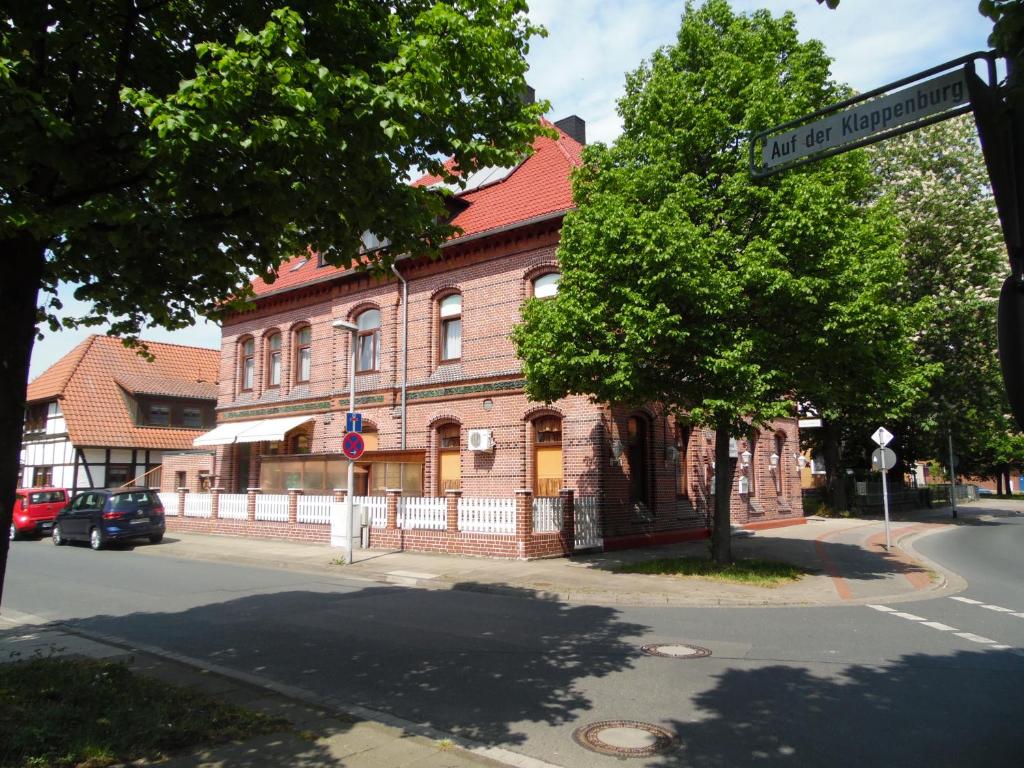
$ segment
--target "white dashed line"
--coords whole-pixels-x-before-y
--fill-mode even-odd
[[[1002,644],[998,644],[990,646],[994,650],[1009,650],[1013,647],[1008,645]]]
[[[867,607],[871,608],[878,611],[893,613],[897,610],[888,606],[875,604],[868,604]]]
[[[955,634],[957,636],[975,643],[990,645],[995,645],[996,641],[985,637],[968,632],[959,632]]]
[[[892,614],[892,615],[913,621],[918,621],[923,622],[926,620],[922,617],[909,613],[903,612],[896,612]]]
[[[922,623],[922,625],[925,626],[942,631],[957,631],[956,628],[939,622],[927,621]]]
[[[964,597],[955,596],[950,598],[952,599],[961,602],[974,605],[979,605],[983,604],[983,601],[976,600]]]
[[[1016,612],[1009,615],[1011,615],[1018,618],[1024,618],[1024,612]]]
[[[1013,609],[1003,607],[995,605],[987,604],[980,606],[993,611],[1005,613],[1012,613]]]

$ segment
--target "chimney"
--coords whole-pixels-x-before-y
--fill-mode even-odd
[[[523,91],[520,94],[520,99],[523,104],[528,105],[535,103],[535,89],[527,84],[526,84]]]
[[[582,145],[586,145],[586,136],[585,121],[576,115],[571,115],[555,122],[554,125],[560,129]]]

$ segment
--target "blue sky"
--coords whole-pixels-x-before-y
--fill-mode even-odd
[[[575,114],[586,120],[588,141],[612,141],[621,129],[614,105],[622,92],[625,73],[634,69],[658,47],[672,44],[684,6],[681,0],[530,0],[531,16],[548,29],[548,37],[532,42],[529,79],[539,98],[550,100],[552,120]],[[977,13],[977,0],[842,0],[838,9],[832,11],[812,0],[731,0],[738,12],[768,7],[775,15],[790,10],[796,15],[801,37],[821,39],[833,61],[833,77],[864,91],[970,52],[986,49],[990,24]],[[33,379],[90,333],[105,331],[101,328],[49,333],[35,345],[30,374]],[[202,321],[194,327],[171,333],[157,328],[146,331],[142,338],[209,347],[219,347],[219,327]],[[66,288],[60,294],[69,315],[85,311]]]

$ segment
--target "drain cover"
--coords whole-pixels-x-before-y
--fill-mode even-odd
[[[641,651],[647,655],[665,657],[684,659],[709,657],[712,653],[709,649],[694,645],[676,644],[650,644],[641,647]]]
[[[675,738],[670,732],[658,726],[638,721],[602,721],[578,728],[573,734],[574,740],[582,747],[602,754],[623,757],[643,757],[665,752],[675,743]]]

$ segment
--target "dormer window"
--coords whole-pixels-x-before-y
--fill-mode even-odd
[[[371,231],[368,230],[363,232],[360,239],[363,253],[370,253],[389,246],[391,241],[386,238],[381,238]]]

